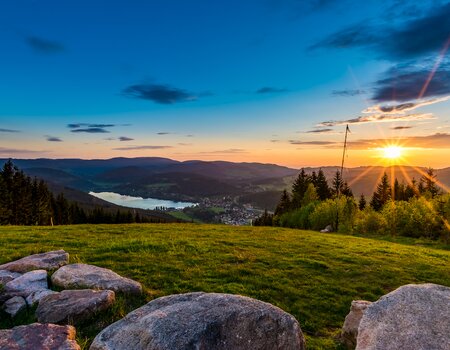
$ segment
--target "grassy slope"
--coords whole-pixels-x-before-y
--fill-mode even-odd
[[[62,248],[71,253],[71,262],[84,262],[110,268],[121,274],[139,280],[146,288],[146,300],[169,294],[196,291],[219,292],[242,294],[275,304],[295,316],[299,321],[303,331],[307,335],[308,349],[337,349],[340,345],[333,339],[337,335],[353,299],[375,300],[403,284],[431,282],[450,286],[450,251],[414,245],[414,241],[403,240],[401,244],[366,238],[275,228],[234,227],[217,225],[174,224],[150,225],[88,225],[57,227],[0,227],[0,264],[33,253]],[[145,303],[145,299],[135,299],[128,303],[121,297],[114,309],[77,328],[79,341],[85,346],[99,330],[137,306]],[[14,323],[29,322],[33,313],[29,313]],[[11,322],[1,318],[0,327],[12,326]]]

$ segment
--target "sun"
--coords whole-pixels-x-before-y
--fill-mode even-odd
[[[383,154],[383,158],[393,160],[397,159],[401,157],[403,152],[403,148],[399,146],[386,146],[381,149]]]

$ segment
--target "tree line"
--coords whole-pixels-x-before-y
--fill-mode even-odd
[[[280,226],[296,228],[321,230],[328,226],[334,231],[349,233],[357,232],[362,233],[391,234],[417,237],[424,236],[434,238],[441,236],[449,237],[450,205],[450,195],[442,192],[438,185],[434,170],[430,167],[423,176],[417,182],[414,178],[410,183],[399,182],[396,178],[391,182],[387,174],[383,174],[369,202],[362,194],[357,201],[348,185],[342,178],[338,170],[331,181],[327,181],[322,169],[317,173],[313,172],[310,176],[302,169],[293,184],[291,192],[284,190],[273,214],[266,212],[252,223],[257,226]]]
[[[70,201],[66,199],[62,192],[56,196],[54,196],[44,181],[29,177],[16,167],[10,159],[4,165],[0,172],[0,225],[62,225],[92,223],[92,224],[109,223],[130,223],[161,222],[165,220],[157,218],[149,218],[131,210],[126,210],[108,211],[101,207],[97,207],[91,210],[87,210],[83,208],[76,202]]]

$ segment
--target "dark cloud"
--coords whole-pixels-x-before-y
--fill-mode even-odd
[[[339,96],[348,97],[360,95],[368,93],[364,90],[356,89],[350,90],[352,89],[348,89],[346,90],[333,90],[332,93],[333,96]]]
[[[103,128],[97,127],[87,127],[89,128],[85,128],[73,129],[70,131],[73,133],[107,133],[111,132]]]
[[[195,94],[191,92],[181,89],[169,86],[170,85],[154,84],[136,84],[128,87],[122,90],[122,93],[124,96],[142,99],[146,100],[150,100],[156,103],[163,104],[172,104],[182,102],[193,101],[198,99],[199,94]]]
[[[363,47],[372,49],[379,53],[381,57],[396,60],[414,58],[422,55],[439,52],[449,39],[450,27],[450,3],[434,6],[422,17],[410,19],[398,26],[389,25],[375,25],[366,23],[366,22],[353,25],[334,33],[320,42],[310,47],[312,48],[329,47],[340,48]]]
[[[172,146],[154,145],[146,145],[142,146],[133,146],[125,147],[113,148],[113,150],[125,151],[134,150],[149,150],[168,149],[173,148]]]
[[[0,128],[0,132],[3,133],[18,133],[21,131],[17,130],[11,129]]]
[[[46,138],[47,141],[52,142],[63,142],[63,140],[61,138],[47,135]]]
[[[93,128],[108,128],[117,126],[117,124],[103,124],[85,123],[70,123],[72,124],[68,124],[67,127],[73,129],[84,127]]]
[[[248,151],[244,149],[236,148],[229,148],[231,149],[220,150],[205,152],[198,152],[201,154],[229,154],[244,153],[248,153]]]
[[[319,146],[335,144],[337,142],[331,141],[318,141],[320,140],[312,141],[307,141],[293,140],[289,140],[289,143],[293,145],[321,145]]]
[[[263,87],[259,89],[255,92],[258,94],[275,93],[280,93],[289,91],[286,89],[272,87]]]
[[[277,143],[281,141],[277,139],[273,139],[271,140],[270,141],[270,142],[275,143]]]
[[[306,133],[328,133],[333,132],[333,129],[329,128],[324,128],[326,129],[317,129],[306,131]]]
[[[365,115],[350,119],[338,121],[324,121],[316,125],[319,127],[332,127],[340,125],[353,124],[375,123],[386,122],[401,122],[414,121],[436,119],[433,115],[429,113],[422,114],[413,114],[399,115],[383,114]]]
[[[64,52],[65,50],[64,46],[61,43],[49,40],[34,36],[29,36],[25,38],[26,42],[31,48],[37,52],[41,53],[50,54]]]
[[[127,141],[133,141],[134,139],[129,137],[123,136],[121,136],[117,139],[120,139],[118,140],[123,142]]]
[[[399,130],[410,129],[414,127],[412,126],[394,126],[396,127],[391,127],[392,130]]]
[[[372,99],[377,102],[398,101],[407,101],[436,96],[441,96],[450,95],[450,64],[444,63],[433,72],[433,67],[424,68],[416,67],[405,67],[401,66],[390,69],[384,73],[384,77],[375,82],[375,91]],[[403,109],[409,108],[409,104],[403,104]]]
[[[158,132],[157,135],[161,135],[159,136],[164,135],[168,135],[172,133],[168,132]]]
[[[0,155],[8,157],[12,155],[17,155],[36,154],[49,153],[49,151],[37,150],[17,149],[14,148],[0,147]]]

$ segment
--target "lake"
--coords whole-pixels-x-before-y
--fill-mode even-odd
[[[122,195],[117,193],[111,192],[89,192],[89,194],[96,197],[111,203],[125,207],[145,209],[154,209],[157,207],[163,207],[181,209],[192,206],[196,205],[198,203],[184,202],[177,202],[169,200],[165,200],[150,198],[135,197],[126,195]]]

